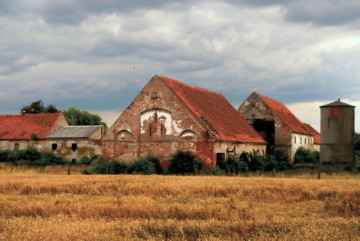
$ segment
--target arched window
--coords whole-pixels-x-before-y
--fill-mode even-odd
[[[128,130],[121,130],[117,133],[116,138],[117,140],[124,141],[133,141],[135,139],[133,134]]]
[[[180,135],[181,138],[186,139],[195,139],[196,137],[196,133],[194,131],[190,130],[187,130],[183,131]]]

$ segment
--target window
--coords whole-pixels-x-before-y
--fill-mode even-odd
[[[20,146],[19,143],[15,143],[14,146],[14,150],[19,150]]]
[[[294,137],[294,143],[296,144],[297,143],[297,139],[295,135]]]
[[[302,137],[300,137],[300,144],[302,144]]]
[[[225,153],[216,153],[216,157],[217,163],[225,161]]]
[[[77,143],[73,143],[71,148],[73,152],[74,150],[74,153],[77,149]]]
[[[56,143],[53,143],[51,147],[53,151],[56,151],[58,146],[57,145]]]

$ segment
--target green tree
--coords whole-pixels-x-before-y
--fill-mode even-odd
[[[74,107],[71,107],[64,111],[64,115],[69,125],[102,125],[106,126],[106,124],[104,123],[99,115],[91,113],[87,111],[83,111],[78,109]]]
[[[54,113],[61,112],[53,105],[51,105],[45,106],[42,100],[38,100],[33,102],[29,105],[24,106],[21,110],[21,114],[29,114],[46,113]]]

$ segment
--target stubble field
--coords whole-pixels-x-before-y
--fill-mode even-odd
[[[8,174],[0,171],[0,240],[46,240],[50,241],[87,240],[101,240],[105,241],[118,240],[360,240],[360,183],[358,177],[344,176],[328,177],[318,180],[303,176],[296,178],[276,177],[215,177],[211,176],[185,177],[163,176],[98,176],[41,174],[32,172],[17,172]]]

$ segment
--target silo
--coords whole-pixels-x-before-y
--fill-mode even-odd
[[[352,164],[354,160],[354,152],[353,148],[355,129],[355,107],[351,105],[344,103],[339,99],[334,102],[327,105],[321,106],[321,138],[320,157],[321,163],[349,164]]]

